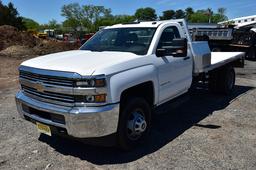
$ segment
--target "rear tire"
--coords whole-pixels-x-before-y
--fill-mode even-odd
[[[151,109],[149,105],[146,101],[146,100],[140,97],[132,97],[122,104],[121,109],[118,128],[118,143],[120,148],[127,151],[132,149],[145,142],[145,141],[148,136],[150,129],[151,123]]]
[[[219,73],[221,73],[220,78],[220,92],[223,94],[227,95],[231,94],[232,90],[233,91],[235,83],[235,72],[233,67],[229,66],[230,67],[226,67]]]
[[[209,84],[209,88],[212,92],[217,93],[228,95],[231,93],[234,88],[235,82],[235,72],[233,67],[232,66],[228,66],[223,68],[222,68],[211,73],[210,74]]]
[[[251,47],[248,52],[246,56],[247,59],[251,60],[255,60],[256,58],[256,47]]]
[[[212,72],[211,72],[209,76],[209,82],[208,86],[210,91],[214,93],[218,93],[219,87],[219,83],[218,85],[219,79],[219,70],[217,70]]]

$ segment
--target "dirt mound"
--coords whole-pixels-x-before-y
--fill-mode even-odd
[[[0,52],[0,56],[12,57],[15,58],[26,58],[30,57],[37,56],[37,55],[34,50],[27,46],[14,45],[9,47],[8,47],[5,49],[1,51]]]
[[[43,40],[34,36],[30,33],[23,31],[18,31],[18,29],[12,26],[6,25],[2,25],[4,26],[0,26],[0,55],[3,56],[18,58],[34,57],[35,56],[64,51],[76,49],[80,47],[76,44],[66,43],[53,40]]]
[[[42,55],[59,52],[77,49],[79,47],[73,44],[61,42],[44,41],[38,45],[33,47],[17,45],[13,45],[1,51],[0,52],[0,56],[15,58],[20,58],[18,59],[26,58],[30,58]]]
[[[40,44],[40,39],[39,39],[35,37],[31,34],[27,32],[19,31],[15,27],[7,25],[2,25],[4,26],[0,26],[0,50],[2,50],[10,46],[16,45],[32,47],[36,46],[39,42]]]
[[[33,48],[34,52],[38,55],[45,55],[47,54],[59,52],[71,50],[77,49],[80,47],[76,44],[75,44],[63,42],[53,41],[45,40],[43,41],[39,44]]]
[[[19,30],[15,27],[8,25],[4,25],[0,26],[0,31],[10,31],[15,32],[13,31],[17,31]]]
[[[44,55],[52,53],[78,49],[79,47],[77,44],[73,43],[63,42],[51,39],[49,39],[43,40],[34,36],[30,33],[22,31],[18,31],[18,29],[12,26],[6,25],[2,25],[4,26],[0,26],[0,57],[6,57],[15,59],[19,59],[32,58],[37,56]]]

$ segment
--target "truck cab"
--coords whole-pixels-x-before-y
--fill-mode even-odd
[[[185,20],[169,20],[167,21],[137,22],[106,27],[97,33],[78,50],[46,55],[23,62],[19,68],[21,89],[16,96],[17,107],[20,114],[23,118],[36,124],[39,131],[48,135],[61,134],[78,138],[102,138],[114,134],[116,143],[123,149],[130,149],[144,141],[149,133],[151,125],[151,115],[156,107],[187,92],[191,86],[193,80],[209,80],[209,86],[217,92],[229,93],[233,89],[235,81],[235,73],[233,67],[243,61],[244,53],[211,53],[208,46],[207,42],[192,42],[186,24]]]

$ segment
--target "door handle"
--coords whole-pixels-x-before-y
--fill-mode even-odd
[[[187,57],[183,58],[183,60],[187,60],[191,58],[190,57]]]

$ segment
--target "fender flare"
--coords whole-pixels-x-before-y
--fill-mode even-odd
[[[153,83],[154,93],[154,103],[155,105],[158,101],[158,90],[157,81],[158,83],[157,75],[157,71],[154,65],[146,65],[144,66],[135,68],[127,70],[111,76],[109,81],[111,85],[109,90],[111,95],[110,97],[112,101],[112,103],[116,103],[120,102],[121,95],[123,91],[127,89],[146,82],[151,82]]]

